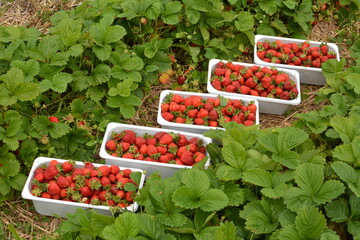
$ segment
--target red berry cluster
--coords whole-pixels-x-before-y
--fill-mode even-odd
[[[171,163],[179,165],[184,165],[191,166],[205,158],[206,150],[205,146],[201,140],[195,137],[188,140],[185,135],[165,132],[159,132],[154,135],[146,134],[143,136],[137,136],[135,132],[131,130],[125,130],[121,132],[112,134],[112,139],[107,141],[105,145],[106,149],[112,156],[130,159],[134,159],[154,162],[167,163]]]
[[[121,169],[115,165],[108,166],[104,165],[96,167],[91,163],[86,163],[84,167],[76,167],[73,162],[69,161],[60,163],[56,160],[52,160],[49,165],[36,168],[34,174],[33,184],[30,192],[35,196],[51,199],[91,204],[96,205],[116,206],[124,208],[132,204],[136,191],[125,191],[125,185],[132,185],[133,189],[137,189],[137,184],[129,177],[133,170],[127,169]]]
[[[330,51],[326,43],[316,46],[311,47],[309,42],[305,41],[300,44],[294,43],[283,43],[280,39],[273,42],[267,41],[261,42],[257,42],[256,46],[257,50],[256,54],[262,61],[280,64],[321,68],[322,63],[323,63],[329,59],[333,59],[337,57],[334,51]]]
[[[225,62],[218,62],[215,67],[212,73],[211,83],[214,88],[219,91],[223,91],[231,93],[237,93],[265,97],[276,98],[286,100],[291,100],[297,98],[298,94],[298,90],[295,82],[286,73],[279,71],[275,68],[262,67],[254,65],[249,67],[239,64],[235,64],[231,62],[223,63]]]
[[[225,122],[234,121],[241,124],[248,126],[256,124],[256,112],[257,108],[254,103],[244,104],[244,102],[240,100],[233,100],[222,97],[204,99],[200,96],[193,95],[188,97],[182,97],[176,94],[168,94],[161,105],[161,115],[166,121],[180,123],[200,125],[215,127],[222,126]]]

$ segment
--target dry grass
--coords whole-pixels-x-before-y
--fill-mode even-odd
[[[78,5],[82,1],[78,0],[13,0],[15,1],[0,2],[0,26],[15,25],[20,26],[35,27],[46,33],[49,26],[48,18],[55,12],[64,9],[70,9]],[[42,239],[51,236],[61,221],[61,219],[52,217],[45,217],[36,213],[31,202],[24,201],[20,198],[6,202],[0,209],[0,219],[5,227],[11,224],[15,227],[18,234],[22,239]],[[301,85],[301,93],[308,96],[299,105],[291,109],[287,115],[282,116],[267,114],[261,114],[260,121],[262,128],[281,127],[290,126],[296,118],[295,114],[320,109],[324,104],[314,104],[316,93],[321,86],[305,85]],[[129,124],[160,127],[156,121],[159,94],[162,90],[171,88],[171,84],[167,85],[155,86],[143,97],[143,102],[136,113],[135,117],[128,121]],[[334,20],[324,20],[315,25],[310,35],[309,39],[319,41],[326,41],[337,36],[343,30],[338,28]],[[346,43],[339,43],[341,51],[341,56],[350,59],[349,53]],[[9,231],[5,228],[5,235],[0,237],[0,239],[13,239]],[[243,61],[251,63],[252,59],[250,55],[249,57]],[[360,30],[360,22],[354,29]]]

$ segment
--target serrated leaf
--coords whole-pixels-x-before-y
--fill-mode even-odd
[[[229,182],[224,185],[224,192],[227,196],[229,200],[228,205],[231,206],[238,206],[244,202],[245,200],[245,195],[243,189],[241,189],[239,185]]]
[[[242,169],[242,168],[244,165],[244,158],[245,160],[247,154],[246,153],[245,149],[240,143],[234,142],[229,142],[229,144],[227,144],[223,147],[222,152],[224,159],[229,165],[235,168]]]
[[[272,187],[273,181],[273,179],[270,173],[262,169],[251,169],[245,172],[244,173],[242,179],[247,182],[249,182],[256,185],[264,187],[268,187],[268,188]]]
[[[358,73],[350,73],[345,77],[347,82],[354,87],[354,91],[358,94],[360,94],[360,74]]]
[[[295,220],[295,227],[300,236],[304,239],[318,239],[322,233],[325,229],[326,225],[326,219],[318,209],[314,207],[307,207],[309,208],[304,208],[299,211],[298,215]]]
[[[220,240],[236,240],[236,227],[233,222],[225,221],[226,222],[221,222],[219,227],[216,229],[215,234],[215,239]]]
[[[354,157],[353,149],[351,144],[343,144],[335,147],[332,152],[333,156],[334,157],[342,161],[350,163],[355,163],[357,160],[355,156]]]
[[[60,36],[60,39],[62,43],[66,48],[73,45],[79,40],[81,35],[82,25],[80,21],[68,18],[65,18],[59,22],[56,27],[57,32]]]
[[[25,61],[16,60],[11,62],[11,67],[14,67],[20,69],[24,74],[24,81],[28,82],[32,80],[34,76],[35,76],[39,73],[40,69],[39,63],[35,60],[33,59],[29,59],[31,60]]]
[[[218,189],[209,189],[209,190],[205,192],[205,194],[200,197],[200,204],[199,208],[207,212],[216,211],[220,210],[224,208],[228,205],[228,198],[224,192]]]
[[[140,226],[138,218],[136,214],[135,213],[125,212],[117,217],[114,224],[105,227],[103,231],[102,232],[103,237],[110,240],[125,239],[130,239],[128,238],[133,237],[137,236],[140,230]]]
[[[60,52],[56,53],[51,57],[49,65],[52,66],[62,66],[66,65],[69,57],[67,53],[65,52]]]
[[[319,134],[325,131],[327,128],[329,124],[329,119],[327,118],[321,117],[321,115],[316,111],[310,111],[310,112],[299,114],[296,116],[304,121],[307,127],[309,127],[312,132]]]
[[[101,46],[97,45],[92,48],[93,51],[98,58],[102,61],[103,61],[107,60],[110,56],[112,51],[111,46],[106,44],[106,45]]]
[[[356,123],[360,121],[360,117],[356,116],[351,116],[353,117],[334,117],[330,119],[330,124],[334,129],[334,130],[338,132],[341,139],[345,144],[347,144],[351,143],[356,136],[360,135],[360,129],[356,127]]]
[[[23,188],[27,179],[27,176],[26,176],[22,174],[18,174],[15,176],[10,178],[10,183],[11,187],[15,189],[16,190],[21,191]]]
[[[349,208],[346,201],[342,199],[340,199],[328,203],[325,207],[327,216],[331,218],[332,221],[339,223],[347,221],[349,218]]]
[[[173,199],[176,205],[187,209],[193,209],[198,208],[201,206],[201,202],[199,200],[200,195],[194,190],[188,187],[179,187],[181,188],[177,189],[173,196]]]
[[[5,195],[7,195],[10,191],[11,188],[10,185],[9,181],[5,178],[1,176],[0,177],[0,194]]]
[[[45,116],[39,116],[33,120],[33,126],[39,133],[43,135],[48,135],[49,133],[51,137],[55,139],[67,134],[70,130],[70,126],[64,123],[58,123],[50,122],[48,118]]]
[[[342,59],[339,61],[338,61],[335,59],[330,59],[327,61],[323,63],[325,64],[322,64],[322,72],[325,78],[328,79],[335,79],[340,76],[344,74],[343,70],[345,65],[345,61],[346,60]]]
[[[288,209],[283,209],[285,210],[281,212],[279,216],[279,221],[282,227],[284,227],[288,225],[292,225],[295,221],[296,214]]]
[[[296,7],[297,3],[295,1],[289,0],[284,0],[282,1],[285,6],[290,9],[294,9]]]
[[[76,45],[72,45],[66,52],[66,54],[67,54],[73,57],[79,57],[83,52],[83,46],[80,44],[74,44]]]
[[[276,19],[270,23],[270,26],[276,29],[285,34],[288,34],[288,31],[286,26],[280,19]]]
[[[176,24],[179,22],[179,16],[178,12],[181,10],[182,6],[180,2],[178,1],[173,1],[166,3],[164,7],[164,11],[161,14],[161,18],[163,19],[164,23],[169,24],[175,25]]]
[[[208,190],[210,186],[210,181],[208,177],[203,171],[196,169],[192,169],[183,173],[182,177],[182,181],[184,185],[192,189],[200,196],[206,193]]]
[[[2,165],[0,168],[0,175],[6,178],[10,177],[14,177],[14,176],[18,175],[18,174],[20,170],[20,165],[18,161],[13,159],[8,159],[0,158],[0,162]]]
[[[46,91],[49,89],[51,89],[56,92],[62,93],[66,91],[67,87],[67,86],[73,79],[71,75],[67,73],[63,72],[61,72],[55,74],[52,79],[46,79],[41,82],[40,82],[39,86],[42,92]]]
[[[271,16],[272,15],[275,13],[276,13],[278,7],[277,6],[277,1],[275,0],[259,0],[259,7],[266,13]]]
[[[235,21],[235,25],[236,29],[242,32],[245,32],[252,29],[254,26],[254,19],[251,13],[249,12],[240,12],[238,15],[237,21]]]
[[[124,118],[132,118],[135,114],[136,112],[134,107],[130,105],[126,104],[122,104],[120,107],[120,112]]]
[[[186,216],[184,214],[175,212],[174,213],[168,214],[163,214],[161,213],[156,215],[159,220],[159,221],[168,226],[174,227],[178,227],[183,226],[186,220]]]
[[[101,87],[97,86],[92,86],[87,89],[86,96],[92,100],[96,102],[100,101],[105,95],[105,89]]]
[[[297,152],[289,150],[285,150],[280,154],[273,154],[272,156],[273,160],[289,168],[290,169],[294,169],[300,164],[300,160],[299,155]]]

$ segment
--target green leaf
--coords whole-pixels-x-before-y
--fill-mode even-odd
[[[288,31],[286,26],[280,19],[276,19],[270,23],[270,26],[280,31],[281,33],[288,34]]]
[[[295,223],[295,227],[301,238],[306,239],[318,239],[326,227],[326,219],[318,209],[314,207],[305,207],[300,210],[297,217],[296,218]]]
[[[135,114],[136,112],[134,107],[130,105],[126,104],[124,104],[120,106],[120,112],[123,116],[125,118],[132,118]]]
[[[210,181],[207,175],[202,171],[198,169],[190,169],[192,170],[185,171],[182,176],[182,181],[184,185],[192,189],[200,196],[205,194],[209,189],[210,185]]]
[[[340,238],[335,231],[328,229],[326,229],[322,234],[320,238],[320,240],[340,240]]]
[[[39,92],[39,88],[37,84],[24,81],[24,77],[23,73],[20,69],[16,68],[11,68],[8,72],[0,77],[3,82],[0,86],[0,105],[8,106],[13,104],[17,102],[18,100],[23,101],[29,101],[34,99],[38,96]]]
[[[349,83],[354,87],[354,91],[358,94],[360,94],[360,74],[358,73],[349,73],[346,77],[346,81]]]
[[[102,236],[107,239],[111,240],[122,239],[129,239],[129,238],[137,236],[140,230],[140,223],[138,217],[135,213],[125,212],[124,213],[120,215],[115,219],[115,223],[111,225],[105,227],[103,231],[102,232]]]
[[[82,26],[81,22],[78,20],[74,20],[69,18],[65,18],[59,22],[56,27],[56,32],[60,35],[60,39],[62,43],[66,48],[71,46],[75,44],[80,38],[81,34]]]
[[[342,199],[338,199],[340,200],[335,200],[331,202],[327,203],[325,207],[327,216],[331,218],[332,221],[339,223],[343,222],[348,221],[350,216],[349,209],[349,208],[346,201]]]
[[[163,12],[161,13],[161,17],[164,22],[164,23],[169,24],[175,25],[176,24],[179,22],[179,14],[178,14],[181,10],[182,6],[180,2],[178,1],[170,1],[172,2],[168,2],[165,4]]]
[[[300,161],[299,154],[294,151],[288,150],[287,152],[285,149],[285,151],[280,154],[281,155],[275,154],[272,155],[273,160],[289,168],[290,169],[294,169],[299,165]]]
[[[75,57],[79,57],[83,52],[83,46],[80,44],[74,44],[76,45],[72,45],[66,52],[66,54],[68,54],[70,56]]]
[[[259,0],[259,6],[263,11],[269,15],[274,15],[272,14],[276,13],[278,7],[277,6],[277,1],[275,0]]]
[[[360,189],[359,182],[360,184],[359,175],[354,168],[343,162],[337,161],[339,162],[336,162],[332,163],[331,167],[340,178],[342,180],[346,182],[351,190],[354,192],[357,197],[360,197]]]
[[[50,60],[50,64],[48,65],[53,66],[62,66],[66,65],[69,57],[67,53],[65,52],[60,52],[56,53],[52,56]]]
[[[59,72],[61,73],[56,73],[51,80],[47,79],[46,79],[41,82],[40,82],[39,86],[42,92],[44,92],[48,90],[49,89],[51,89],[56,92],[62,93],[66,91],[67,87],[67,86],[73,79],[71,75],[67,73],[63,72]]]
[[[15,176],[10,178],[10,183],[11,187],[18,191],[21,191],[23,188],[27,179],[27,176],[26,176],[22,174],[19,174]]]
[[[215,239],[220,240],[236,240],[236,227],[233,222],[225,221],[226,222],[221,222],[219,227],[216,229],[215,234]]]
[[[295,1],[289,0],[284,0],[282,1],[285,6],[290,9],[294,9],[296,7],[297,3]]]
[[[345,144],[348,144],[353,141],[353,140],[356,136],[360,135],[360,129],[356,127],[356,124],[360,121],[360,117],[358,116],[353,116],[351,117],[334,117],[330,119],[330,123],[334,130],[338,132],[341,139]]]
[[[308,128],[313,132],[319,134],[325,131],[327,128],[329,124],[329,119],[326,118],[321,116],[318,111],[311,111],[309,112],[300,114],[296,114],[298,118],[303,120]]]
[[[247,155],[245,150],[243,146],[240,144],[236,142],[228,142],[230,143],[223,146],[222,152],[224,159],[230,166],[240,169],[244,166],[244,159],[245,159]]]
[[[244,202],[245,200],[245,195],[243,189],[241,189],[239,185],[229,182],[227,182],[224,186],[224,192],[227,196],[229,200],[228,205],[231,206],[238,206]]]
[[[0,168],[0,176],[2,176],[6,178],[10,177],[14,177],[19,174],[20,169],[20,165],[18,161],[14,159],[10,159],[0,158],[0,162],[2,165]]]
[[[152,239],[165,239],[164,226],[153,216],[152,216],[145,214],[141,214],[137,217],[139,217],[139,221],[141,222],[141,229],[145,234],[148,237]],[[170,238],[168,239],[173,239],[171,238]]]
[[[92,49],[95,54],[101,61],[105,61],[106,60],[110,57],[112,50],[110,45],[106,45],[102,46],[94,46]]]
[[[249,30],[252,30],[254,26],[254,19],[251,13],[249,12],[240,12],[238,15],[237,21],[235,21],[235,25],[236,29],[242,32],[245,32]]]
[[[334,157],[342,161],[350,163],[354,163],[358,160],[357,159],[354,155],[352,145],[350,144],[343,144],[335,147],[332,152],[333,156]]]
[[[36,60],[32,59],[31,59],[27,61],[23,61],[17,60],[11,62],[11,67],[21,69],[24,74],[24,81],[26,82],[30,82],[33,78],[35,76],[38,74],[39,74],[40,68],[39,64]]]
[[[50,134],[51,137],[56,139],[67,134],[70,130],[70,129],[69,125],[59,122],[61,123],[57,123],[51,122],[49,121],[48,117],[44,116],[39,116],[33,120],[33,127],[42,135],[46,135]]]
[[[210,189],[201,196],[199,200],[200,204],[199,208],[204,211],[209,212],[216,211],[220,210],[224,208],[228,205],[228,198],[224,192],[218,189]]]
[[[271,188],[273,184],[273,180],[272,175],[268,172],[262,169],[257,168],[259,169],[251,169],[243,173],[243,180],[259,186]]]
[[[343,75],[344,71],[343,71],[345,64],[345,59],[340,59],[342,60],[338,61],[335,59],[328,59],[330,60],[323,63],[325,64],[322,64],[322,72],[325,78],[328,79],[335,79],[340,76]]]
[[[296,214],[288,209],[286,209],[282,211],[279,216],[279,221],[282,227],[284,227],[288,225],[292,225],[295,221]]]
[[[1,176],[0,177],[0,194],[5,195],[7,195],[10,191],[11,188],[9,183],[8,179]]]

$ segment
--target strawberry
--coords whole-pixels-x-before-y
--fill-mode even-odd
[[[234,85],[229,85],[225,87],[225,91],[227,92],[234,93],[236,88]]]
[[[192,101],[192,105],[196,108],[197,108],[202,105],[202,98],[199,96],[193,96]]]
[[[180,158],[181,162],[185,164],[186,165],[190,166],[193,165],[194,161],[193,157],[193,153],[189,151],[185,151],[181,156]]]
[[[133,202],[134,193],[132,191],[128,191],[127,193],[126,191],[125,198],[126,200],[131,203]]]
[[[321,54],[317,51],[313,51],[311,54],[313,58],[317,58],[321,56]]]
[[[185,123],[186,119],[185,121],[185,118],[180,117],[176,117],[175,120],[176,123]]]
[[[213,109],[213,110],[210,111],[208,115],[209,116],[209,120],[216,121],[219,117],[219,115],[217,111]]]
[[[39,172],[41,173],[36,174],[34,178],[35,179],[39,182],[43,182],[45,178],[44,179],[44,175],[43,172]]]
[[[110,185],[111,182],[109,178],[105,176],[102,176],[100,180],[102,186],[106,186]]]
[[[152,145],[148,145],[147,149],[147,153],[148,155],[152,155],[158,153],[157,150],[157,148],[156,147]]]
[[[53,195],[60,194],[61,189],[60,188],[56,182],[50,182],[47,186],[47,190],[50,195]]]
[[[180,75],[179,77],[178,75],[177,82],[179,85],[183,85],[184,84],[186,80],[186,76],[182,75]]]
[[[163,155],[159,157],[159,162],[166,163],[167,163],[171,160],[167,157],[169,156]]]
[[[144,144],[146,144],[146,141],[143,137],[139,136],[137,138],[136,136],[135,142],[136,146],[140,147]]]
[[[56,177],[59,173],[59,172],[55,166],[48,166],[48,168],[44,171],[43,175],[44,173],[44,178],[47,180],[51,180],[55,179],[55,175]]]
[[[119,190],[118,192],[117,190],[116,196],[117,196],[121,199],[125,198],[125,191],[123,190]]]
[[[94,167],[93,163],[90,162],[86,162],[84,168],[91,169],[89,170],[95,169],[95,165]]]
[[[84,197],[89,197],[93,195],[93,191],[89,188],[91,187],[86,186],[82,186],[84,187],[79,188],[80,194]]]
[[[174,115],[172,113],[168,112],[164,112],[160,114],[162,115],[162,117],[167,121],[172,122],[174,119]]]
[[[114,140],[110,140],[106,142],[105,146],[107,150],[111,151],[115,151],[117,146],[116,142]]]
[[[44,198],[51,199],[51,197],[50,193],[46,192],[42,192],[44,193],[41,193],[41,197]]]
[[[63,163],[62,164],[62,169],[64,173],[68,173],[72,171],[74,166],[73,165],[71,162],[67,161]]]
[[[195,118],[194,121],[195,124],[198,125],[204,125],[205,123],[205,121],[201,118]]]
[[[208,116],[209,114],[209,112],[203,108],[201,108],[198,113],[196,117],[199,118],[204,118]]]
[[[176,154],[177,157],[181,157],[184,152],[188,150],[187,149],[186,146],[183,146],[179,147],[179,148]]]
[[[56,182],[57,184],[60,188],[66,188],[70,186],[70,184],[66,177],[61,175],[57,178]]]
[[[254,90],[250,90],[249,94],[250,92],[250,95],[255,96],[259,96],[259,93],[258,92]]]
[[[110,167],[108,166],[102,165],[104,166],[100,166],[98,169],[99,175],[102,176],[108,176],[110,173]]]
[[[120,141],[119,146],[122,152],[127,152],[130,148],[131,144],[130,146],[130,143],[126,142],[121,142]]]
[[[223,76],[225,74],[226,70],[225,68],[221,68],[217,67],[216,69],[215,67],[214,74],[217,76]]]
[[[257,108],[255,104],[251,103],[252,104],[248,104],[247,109],[249,112],[250,110],[250,113],[256,114],[256,112]]]
[[[58,118],[54,116],[50,116],[49,119],[50,122],[59,123],[59,119]]]
[[[167,133],[163,131],[159,131],[161,132],[158,132],[152,136],[157,140],[160,140],[161,139],[163,135],[167,134]]]
[[[227,106],[225,109],[225,114],[230,115],[234,113],[235,111],[235,107],[233,106]]]
[[[175,102],[171,102],[169,106],[169,111],[171,112],[175,112],[180,110],[180,106]]]
[[[248,86],[242,85],[239,90],[240,93],[244,94],[248,94],[250,92],[250,88]]]
[[[131,173],[132,173],[132,170],[129,169],[125,169],[121,172],[123,172],[124,177],[129,178]]]
[[[124,158],[129,159],[134,159],[134,155],[131,153],[128,152],[126,153],[120,157]]]
[[[252,77],[248,78],[245,82],[245,85],[249,87],[250,88],[254,88],[256,85],[256,81],[255,83],[254,78],[250,78]]]
[[[261,79],[261,84],[263,88],[267,88],[270,87],[271,83],[271,81],[272,81],[270,77],[266,76]]]
[[[196,109],[191,109],[193,110],[189,110],[187,114],[188,116],[188,117],[192,118],[196,118],[197,114],[198,114],[198,110]]]
[[[168,112],[169,110],[169,104],[168,103],[165,103],[161,104],[160,108],[161,106],[161,112]]]
[[[290,95],[288,91],[283,91],[280,95],[280,99],[286,100],[290,100]]]
[[[321,63],[320,59],[315,59],[317,60],[312,61],[312,66],[316,68],[320,68],[321,67]]]
[[[253,113],[249,113],[247,116],[247,120],[255,121],[256,119],[255,114]]]
[[[219,125],[217,121],[213,121],[211,120],[208,122],[210,127],[218,127],[218,125]]]
[[[162,155],[166,154],[168,149],[166,148],[168,147],[162,146],[161,145],[156,147],[157,148],[157,152],[161,154]]]
[[[208,102],[205,103],[203,107],[204,107],[205,110],[209,112],[210,111],[214,108],[213,103],[208,101],[210,100],[209,99],[207,100]]]
[[[110,173],[116,175],[118,172],[119,174],[120,169],[119,166],[115,165],[111,165],[110,168]]]
[[[178,104],[182,103],[184,101],[183,97],[179,96],[181,95],[175,94],[174,94],[172,98],[172,101]]]
[[[179,147],[187,145],[189,142],[187,138],[182,134],[180,134],[179,137],[178,141],[178,145]]]
[[[213,87],[217,90],[221,90],[222,88],[222,87],[221,83],[219,79],[214,79],[211,84],[212,84]]]
[[[205,158],[205,154],[204,154],[200,152],[196,152],[195,154],[194,152],[195,163],[198,163],[199,162]]]
[[[254,125],[254,122],[249,120],[245,120],[247,121],[243,121],[245,122],[243,123],[245,126],[249,126]]]
[[[160,138],[159,143],[159,144],[163,145],[167,145],[171,143],[173,140],[173,138],[171,134],[166,133]]]

